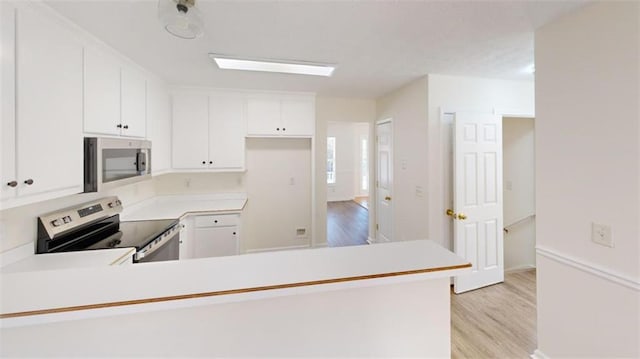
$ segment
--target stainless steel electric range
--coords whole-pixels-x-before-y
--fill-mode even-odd
[[[49,213],[38,218],[37,254],[89,250],[132,247],[136,248],[134,263],[173,260],[179,260],[179,224],[177,220],[156,220],[121,222],[119,214],[122,210],[122,202],[116,197],[107,197],[95,201]]]

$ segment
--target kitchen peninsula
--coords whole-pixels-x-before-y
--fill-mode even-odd
[[[2,274],[1,315],[1,355],[57,356],[262,356],[396,356],[448,357],[450,353],[450,277],[468,272],[471,265],[432,241],[417,240],[355,247],[325,248],[259,253],[235,256],[152,263],[143,265],[82,268]],[[117,346],[106,338],[118,337]],[[33,345],[33,337],[38,337],[38,345]]]

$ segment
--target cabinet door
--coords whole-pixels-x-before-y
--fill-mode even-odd
[[[190,94],[177,94],[173,96],[173,117],[172,122],[173,156],[172,167],[178,169],[203,169],[208,168],[208,149],[209,125],[208,96],[205,94]]]
[[[215,227],[213,228],[197,228],[194,230],[193,247],[194,258],[199,258],[238,255],[238,250],[237,227]]]
[[[282,134],[290,136],[313,136],[315,125],[315,110],[314,101],[311,99],[282,99]]]
[[[1,80],[0,85],[0,97],[1,101],[0,106],[1,111],[0,116],[0,200],[14,197],[16,193],[15,187],[11,187],[9,183],[17,181],[15,163],[15,127],[16,123],[15,112],[15,8],[10,4],[6,2],[0,2],[0,42],[2,58],[0,62],[0,76]]]
[[[193,222],[191,218],[186,218],[181,221],[180,238],[180,244],[179,259],[181,260],[194,258],[193,253],[193,244],[192,231],[193,233],[192,224]]]
[[[84,48],[84,132],[99,134],[120,135],[121,113],[121,104],[120,100],[121,90],[121,80],[120,65],[116,58],[92,48]]]
[[[227,95],[211,95],[209,99],[209,110],[210,114],[209,131],[209,160],[214,163],[209,168],[222,169],[243,169],[245,160],[245,148],[246,122],[243,113],[244,105],[244,101],[241,96]]]
[[[83,176],[82,100],[83,76],[83,49],[80,43],[74,40],[74,35],[60,24],[58,20],[42,14],[32,8],[19,9],[17,16],[17,115],[17,165],[19,188],[19,195],[29,195],[62,190],[82,190]],[[31,186],[24,183],[30,179],[34,181]]]
[[[147,123],[149,131],[148,136],[152,143],[152,153],[151,157],[152,163],[152,173],[164,172],[170,169],[171,165],[171,115],[170,108],[171,100],[167,89],[163,84],[155,82],[149,82],[147,88]]]
[[[121,133],[123,136],[136,137],[146,137],[146,79],[139,73],[131,69],[123,68],[121,74],[121,102],[122,110],[121,117],[122,129]]]
[[[280,99],[250,98],[247,101],[247,118],[248,134],[258,136],[265,135],[270,136],[281,134],[280,116],[281,118]]]

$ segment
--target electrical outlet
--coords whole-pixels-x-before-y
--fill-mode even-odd
[[[424,190],[422,186],[416,186],[415,189],[415,196],[419,198],[425,197],[424,196]]]
[[[306,228],[302,227],[298,228],[296,228],[296,237],[301,238],[306,238]]]
[[[511,180],[507,180],[506,182],[505,180],[505,186],[506,190],[512,190],[513,188],[513,182]]]
[[[614,244],[612,237],[611,230],[611,226],[607,225],[599,224],[592,222],[592,242],[605,246],[613,248]]]

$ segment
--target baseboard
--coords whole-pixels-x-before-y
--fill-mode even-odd
[[[610,282],[618,284],[637,291],[640,291],[640,281],[636,279],[623,274],[617,273],[609,269],[563,253],[557,251],[549,248],[538,246],[535,251],[539,255],[557,262],[574,268],[601,278]]]
[[[530,357],[533,359],[551,359],[543,353],[543,352],[538,349],[536,349],[532,355],[531,353]]]
[[[537,268],[533,265],[522,265],[524,266],[519,266],[507,269],[504,270],[505,273],[515,273],[527,271],[534,269],[536,269]]]
[[[250,249],[245,251],[246,254],[264,252],[282,251],[289,250],[302,249],[306,249],[313,248],[308,245],[297,245],[293,246],[289,246],[275,247],[266,248]]]

